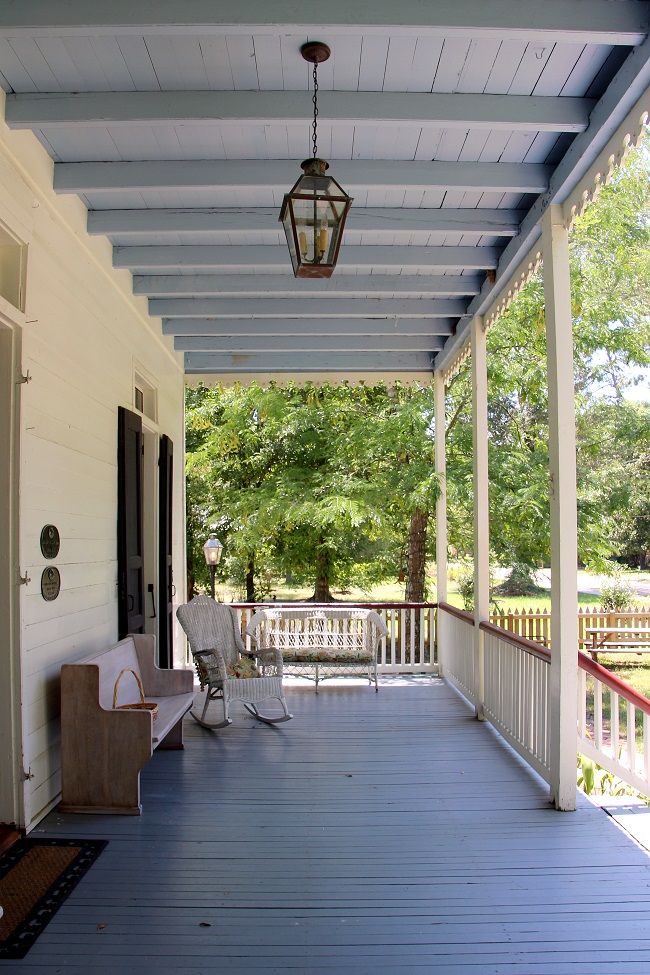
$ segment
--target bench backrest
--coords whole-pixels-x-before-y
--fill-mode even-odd
[[[140,669],[135,645],[132,637],[127,637],[113,647],[103,652],[76,662],[78,664],[96,664],[99,669],[99,702],[102,708],[112,709],[114,687],[121,671],[126,668],[134,670],[140,677]],[[133,675],[127,673],[122,676],[118,689],[117,704],[128,704],[140,701],[140,695],[138,687]]]
[[[246,630],[255,640],[258,646],[275,647],[282,651],[314,647],[341,651],[350,650],[363,650],[375,653],[380,639],[387,633],[385,621],[375,611],[360,609],[345,609],[341,608],[323,609],[302,608],[298,609],[263,609],[255,613]]]

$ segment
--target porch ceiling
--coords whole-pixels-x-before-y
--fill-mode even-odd
[[[184,354],[188,374],[375,373],[429,377],[437,356],[458,346],[471,315],[484,311],[535,242],[542,210],[566,198],[650,82],[647,38],[650,4],[633,0],[521,0],[387,3],[304,3],[305,23],[296,23],[295,4],[286,0],[128,2],[9,0],[0,7],[0,82],[8,94],[6,116],[10,127],[31,129],[55,159],[55,190],[78,193],[89,209],[88,230],[113,240],[115,266],[133,271],[135,293],[150,296],[150,307]],[[333,57],[320,67],[319,153],[331,162],[331,172],[355,198],[337,270],[330,281],[295,281],[278,216],[282,197],[298,176],[300,159],[310,154],[309,70],[298,50],[308,37],[329,42]]]

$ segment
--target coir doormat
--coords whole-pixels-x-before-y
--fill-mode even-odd
[[[59,908],[105,847],[107,841],[33,838],[24,838],[13,844],[0,858],[0,906],[4,910],[0,921],[0,959],[20,959],[24,956]]]

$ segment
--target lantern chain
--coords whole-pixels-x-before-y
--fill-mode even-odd
[[[313,146],[313,158],[317,158],[317,125],[318,109],[317,100],[318,92],[317,63],[315,60],[313,67],[313,95],[312,99],[314,108],[313,122],[312,124],[313,134],[312,138]]]

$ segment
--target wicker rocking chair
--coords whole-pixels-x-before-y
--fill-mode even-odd
[[[188,638],[202,689],[206,688],[205,702],[200,716],[192,710],[192,717],[203,727],[210,729],[222,728],[230,724],[229,709],[232,701],[238,701],[257,719],[270,725],[289,721],[292,716],[288,711],[282,687],[283,662],[280,650],[271,649],[257,656],[263,668],[263,676],[236,676],[246,669],[242,664],[242,658],[253,657],[246,654],[235,612],[228,605],[220,604],[206,596],[198,596],[177,609],[177,617]],[[284,714],[277,717],[261,714],[257,705],[268,699],[280,700]],[[223,720],[218,722],[206,721],[206,715],[210,702],[218,698],[223,700]]]

